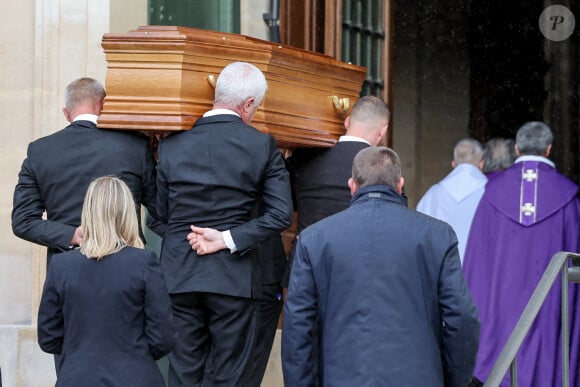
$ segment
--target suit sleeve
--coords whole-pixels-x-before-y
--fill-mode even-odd
[[[150,260],[145,270],[145,274],[144,279],[146,288],[145,295],[145,314],[146,318],[145,327],[145,334],[152,357],[156,360],[164,356],[171,351],[175,343],[175,331],[173,326],[171,302],[166,287],[160,264],[152,253]]]
[[[275,236],[291,225],[292,221],[292,202],[290,188],[289,176],[282,157],[277,147],[274,139],[270,136],[269,153],[269,157],[263,178],[262,196],[264,208],[264,211],[262,215],[246,223],[231,229],[231,234],[238,250],[243,251],[248,249],[258,242]]]
[[[21,238],[31,242],[63,250],[67,250],[75,231],[75,227],[58,222],[43,219],[43,215],[45,208],[40,189],[31,167],[30,154],[30,147],[29,149],[29,157],[24,160],[19,176],[18,182],[14,192],[13,200],[12,221],[12,228],[15,235]]]
[[[462,273],[456,238],[452,230],[448,228],[449,237],[445,239],[450,241],[443,260],[438,282],[439,302],[442,318],[444,367],[446,386],[466,386],[471,379],[475,363],[479,340],[480,326],[476,309]]]
[[[54,271],[54,259],[49,266],[39,307],[37,326],[38,343],[42,350],[48,353],[59,354],[62,352],[63,339],[64,335],[64,320],[61,297],[55,284]]]
[[[317,294],[310,262],[307,251],[299,240],[296,247],[296,252],[286,300],[284,306],[284,314],[282,336],[282,358],[284,382],[286,387],[303,387],[314,386],[313,365],[313,340],[312,333],[317,317]]]

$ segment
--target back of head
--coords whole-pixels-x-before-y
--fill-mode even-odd
[[[537,155],[542,156],[546,155],[549,147],[552,143],[553,139],[553,135],[551,129],[542,122],[534,121],[536,122],[529,122],[523,125],[518,131],[516,137],[516,145],[520,155]]]
[[[477,140],[470,138],[465,138],[458,141],[454,148],[453,155],[453,160],[456,165],[466,163],[478,166],[482,159],[483,154],[483,150],[481,144]]]
[[[349,131],[362,129],[369,131],[378,130],[382,127],[387,125],[389,121],[390,112],[387,106],[380,98],[373,96],[364,96],[359,98],[351,110],[350,119]]]
[[[85,77],[86,78],[81,78],[74,81],[68,85],[65,91],[65,108],[73,113],[79,106],[89,104],[99,106],[105,97],[105,90],[101,83],[94,79]]]
[[[221,106],[240,107],[249,98],[254,98],[254,105],[259,106],[262,102],[268,87],[266,79],[263,73],[255,66],[246,62],[233,62],[226,66],[221,72],[216,83],[214,104]]]
[[[127,246],[143,248],[143,244],[139,235],[139,229],[136,211],[136,206],[132,193],[126,184],[118,178],[110,176],[106,176],[94,180],[89,186],[85,198],[82,211],[81,224],[83,235],[83,240],[80,246],[81,253],[88,257],[98,259],[116,252]]]
[[[485,173],[500,171],[507,168],[513,164],[516,158],[515,149],[514,147],[515,143],[512,139],[495,138],[488,141],[485,145],[483,155],[483,160],[484,162],[482,171]]]
[[[401,178],[401,166],[400,159],[396,152],[389,148],[380,146],[366,148],[358,152],[353,161],[352,174],[352,178],[359,189],[366,186],[377,185],[386,185],[397,191],[397,187]]]

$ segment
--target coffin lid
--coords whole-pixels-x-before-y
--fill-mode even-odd
[[[107,74],[105,84],[107,94],[98,127],[112,129],[131,129],[156,133],[162,133],[190,129],[198,118],[212,107],[215,81],[223,67],[234,61],[248,61],[264,71],[269,87],[262,105],[250,123],[259,130],[273,135],[284,149],[305,146],[329,147],[344,133],[344,118],[358,97],[366,74],[366,68],[342,62],[328,56],[242,35],[174,26],[143,26],[124,34],[108,33],[103,36],[102,44],[107,60]]]

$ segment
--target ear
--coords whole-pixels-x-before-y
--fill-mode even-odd
[[[387,124],[381,127],[380,132],[380,138],[384,138],[386,136],[388,129],[388,125],[389,127],[388,122]]]
[[[454,160],[452,161],[451,162],[452,169],[455,169],[457,166],[457,164]]]
[[[388,124],[387,124],[379,128],[379,130],[377,140],[375,144],[374,144],[375,146],[379,145],[382,139],[385,138],[388,128]]]
[[[344,121],[344,127],[348,130],[350,126],[351,121],[351,117],[350,115],[346,117]]]
[[[251,97],[244,102],[244,106],[243,107],[246,112],[250,112],[254,107],[255,98]]]
[[[483,170],[484,164],[484,160],[480,160],[478,163],[478,168],[481,170]]]
[[[520,151],[517,145],[517,144],[514,146],[515,150],[516,156],[520,157],[521,155]]]
[[[552,144],[550,144],[547,148],[547,149],[544,156],[547,158],[550,155],[552,147]]]
[[[404,185],[404,177],[401,176],[401,177],[397,185],[397,192],[400,194],[402,194],[402,190]]]
[[[356,183],[355,182],[351,176],[348,181],[348,185],[350,189],[351,196],[355,194],[358,189],[358,187]]]
[[[62,109],[62,111],[64,115],[67,122],[71,123],[74,117],[71,116],[71,114],[67,108],[66,107]]]

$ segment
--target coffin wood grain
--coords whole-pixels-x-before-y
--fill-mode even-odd
[[[351,107],[358,98],[366,72],[366,68],[338,61],[327,56],[241,35],[173,26],[143,26],[124,34],[105,34],[101,43],[107,58],[106,96],[103,110],[99,118],[99,127],[113,129],[129,129],[160,133],[190,129],[198,118],[213,105],[214,89],[207,80],[210,75],[217,77],[222,68],[234,61],[247,61],[262,69],[268,81],[269,88],[264,101],[251,123],[256,129],[274,135],[281,148],[291,149],[302,146],[328,147],[333,145],[343,132],[344,113],[336,112],[332,96],[349,99]]]

